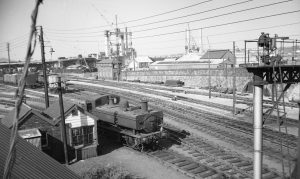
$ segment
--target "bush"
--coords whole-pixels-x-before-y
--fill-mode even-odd
[[[98,165],[100,166],[95,166],[82,174],[82,178],[85,179],[136,179],[139,177],[136,177],[120,167],[110,166],[104,166]]]

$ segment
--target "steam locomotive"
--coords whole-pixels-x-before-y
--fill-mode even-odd
[[[111,96],[109,98],[109,103],[105,105],[97,107],[93,110],[93,114],[98,117],[100,123],[99,125],[102,130],[111,131],[115,133],[119,136],[121,142],[126,145],[130,147],[135,149],[142,150],[147,146],[154,147],[159,139],[162,135],[163,111],[148,110],[148,103],[145,99],[141,101],[141,106],[130,106],[127,100],[123,100],[118,103],[118,98]]]
[[[116,95],[109,95],[105,94],[92,97],[91,93],[89,97],[86,98],[85,103],[82,101],[80,105],[86,110],[97,118],[98,133],[103,133],[100,136],[104,133],[117,137],[117,140],[121,142],[125,145],[138,150],[142,150],[147,147],[155,148],[156,144],[163,134],[162,126],[163,122],[163,112],[154,110],[148,109],[148,103],[146,100],[142,100],[139,106],[134,106],[128,103],[128,101],[120,99],[120,97]],[[92,98],[94,99],[87,99]]]

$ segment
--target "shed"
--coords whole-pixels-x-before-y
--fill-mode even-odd
[[[118,61],[114,59],[104,59],[96,64],[98,72],[98,77],[103,79],[116,80],[117,80],[119,67]]]
[[[128,69],[133,70],[133,69],[138,70],[148,69],[150,64],[154,62],[147,56],[140,56],[138,57],[137,57],[132,61],[129,63],[128,68]]]
[[[59,105],[58,101],[42,112],[34,109],[25,104],[22,104],[21,109],[19,120],[18,130],[39,129],[41,136],[42,150],[46,153],[51,156],[55,159],[60,162],[64,162],[63,142],[61,138],[61,118]],[[87,152],[90,154],[85,156],[93,157],[98,155],[98,140],[97,129],[95,126],[95,122],[96,118],[78,105],[64,101],[64,112],[65,118],[67,139],[68,151],[68,156],[69,160],[78,159],[83,159],[81,158],[77,158],[75,149],[79,146],[82,148],[89,146],[87,151],[83,150],[83,152]],[[12,127],[12,121],[14,113],[14,109],[2,121],[4,125],[10,128]]]
[[[233,64],[234,56],[232,52],[229,50],[209,50],[200,58],[203,59],[211,61],[212,66],[215,67],[222,67],[226,66],[234,67],[232,66]]]
[[[26,178],[30,179],[39,178],[46,178],[69,179],[77,179],[81,178],[65,166],[56,161],[52,158],[38,149],[34,146],[27,142],[19,136],[17,136],[16,154],[14,164],[11,170],[11,178]],[[0,178],[4,178],[3,177],[5,162],[9,149],[10,137],[11,131],[6,127],[0,123],[0,141],[1,145],[0,150]]]
[[[97,122],[94,122],[98,119],[96,117],[78,105],[71,102],[64,101],[64,109],[65,123],[67,127],[66,132],[67,130],[67,142],[69,146],[75,150],[75,156],[77,160],[87,159],[83,157],[94,157],[98,155],[98,143]],[[61,120],[60,110],[59,103],[57,102],[53,104],[43,112],[44,115],[52,119],[55,124],[58,124]]]

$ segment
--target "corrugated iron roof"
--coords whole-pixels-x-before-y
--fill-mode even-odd
[[[45,116],[42,115],[41,112],[35,109],[33,109],[29,106],[23,103],[22,102],[21,109],[19,115],[19,120],[18,118],[19,123],[24,120],[25,120],[27,116],[31,114],[31,113],[39,117],[40,119],[45,121],[53,125],[54,125],[54,122],[50,119]],[[1,120],[2,124],[9,128],[12,127],[13,120],[15,112],[15,109],[14,109],[8,113],[4,119]]]
[[[1,122],[6,126],[9,127],[12,125],[15,113],[15,107],[13,110],[8,113],[9,114],[4,117],[6,118],[3,118]],[[29,113],[32,109],[31,107],[23,103],[22,103],[19,114],[19,119],[23,117],[25,115]]]
[[[201,58],[202,59],[223,59],[223,57],[228,53],[232,53],[228,50],[210,50],[206,52]]]
[[[51,119],[56,120],[60,118],[61,117],[60,112],[60,108],[59,101],[56,102],[50,105],[50,107],[49,107],[42,112],[48,117],[53,118]],[[65,116],[75,107],[76,107],[76,105],[72,103],[65,101],[63,103],[64,108],[64,112]]]
[[[37,148],[20,137],[17,137],[16,154],[15,161],[11,171],[11,178],[37,179],[42,179],[40,178],[47,179],[77,179],[81,178],[65,166],[59,163],[46,154],[41,151]],[[0,178],[3,178],[4,169],[6,157],[8,153],[9,148],[10,134],[10,130],[6,127],[0,123],[0,141],[1,145],[0,150]]]

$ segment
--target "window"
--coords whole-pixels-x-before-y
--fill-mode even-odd
[[[72,116],[77,116],[78,114],[78,110],[77,109],[73,109],[72,112]]]
[[[72,131],[72,140],[73,146],[84,145],[92,144],[93,142],[93,126],[81,126],[83,127],[73,128]]]
[[[48,145],[48,135],[46,131],[44,131],[40,130],[41,136],[42,134],[41,139],[41,143],[42,147],[47,147]]]

